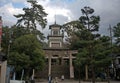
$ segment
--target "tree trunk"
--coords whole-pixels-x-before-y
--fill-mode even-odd
[[[81,82],[80,75],[80,65],[79,68],[79,83],[81,83],[80,80]]]
[[[30,69],[27,69],[26,73],[26,77],[25,80],[28,81],[30,80],[30,76],[29,78],[30,74]]]
[[[91,67],[92,71],[92,83],[95,83],[95,69],[93,63],[92,65],[92,69]]]
[[[110,83],[110,77],[109,72],[109,68],[107,66],[107,79],[108,83]]]
[[[85,80],[88,80],[88,65],[85,65]]]

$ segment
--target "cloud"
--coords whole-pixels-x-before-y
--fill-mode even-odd
[[[81,10],[84,6],[89,6],[94,9],[95,9],[95,13],[93,14],[98,15],[101,17],[100,26],[100,33],[104,33],[104,34],[108,33],[107,29],[110,23],[112,26],[116,25],[116,23],[120,22],[120,17],[119,19],[120,14],[119,7],[120,9],[120,4],[119,6],[120,0],[37,0],[38,2],[38,4],[42,5],[45,10],[48,14],[47,18],[48,22],[48,25],[53,24],[55,20],[55,14],[56,16],[57,21],[58,25],[60,22],[60,24],[70,21],[74,20],[79,19],[80,16],[82,15]],[[3,19],[7,26],[7,24],[11,24],[12,21],[12,24],[15,24],[17,19],[12,15],[15,14],[23,13],[22,8],[17,8],[17,6],[15,6],[16,3],[21,5],[21,7],[23,3],[24,5],[24,7],[30,7],[30,4],[27,3],[26,0],[1,0],[0,7],[0,12],[1,10],[0,14],[1,16],[1,11],[3,14],[4,12]],[[7,21],[5,22],[5,20],[9,20]],[[48,31],[48,27],[47,25],[47,29]],[[11,23],[8,23],[9,22]]]
[[[55,20],[55,14],[57,19],[58,17],[59,18],[60,15],[68,18],[68,20],[71,20],[70,15],[71,12],[67,9],[57,7],[59,8],[55,7],[57,8],[54,8],[48,7],[44,10],[48,13],[47,20],[48,18],[48,22],[54,22]],[[58,19],[58,20],[59,20],[60,19]]]
[[[0,8],[1,14],[0,15],[2,16],[3,24],[6,26],[10,26],[16,23],[16,19],[13,15],[20,13],[19,12],[23,13],[22,9],[14,8],[12,4],[13,3],[9,3],[5,5]]]
[[[100,33],[107,35],[109,34],[108,27],[109,29],[109,25],[113,26],[112,27],[118,23],[119,21],[120,23],[120,17],[119,19],[120,14],[119,7],[120,9],[120,4],[119,6],[120,0],[90,0],[90,6],[95,9],[95,14],[100,15],[101,19],[100,24]]]
[[[56,15],[56,23],[58,23],[62,25],[63,24],[68,21],[69,21],[69,17],[61,15]]]
[[[102,0],[93,0],[90,2],[92,7],[95,8],[96,13],[99,14],[100,14],[101,18],[104,18],[103,22],[104,20],[106,24],[107,23],[115,19],[119,19],[115,16],[118,16],[120,13],[120,11],[118,11],[119,6],[120,8],[119,2],[120,4],[120,0],[113,0],[115,1],[111,0],[104,0],[106,1]],[[105,5],[102,4],[106,3],[105,4]],[[93,1],[93,2],[92,3],[92,1]],[[94,2],[96,3],[93,3]]]
[[[68,18],[69,21],[70,20],[73,19],[71,18],[71,15],[72,14],[71,11],[65,7],[65,3],[60,0],[41,0],[38,3],[41,4],[45,8],[45,12],[47,12],[48,13],[48,16],[47,15],[48,23],[51,23],[55,21],[55,18],[54,18],[56,14],[56,17],[60,18],[58,16],[61,15]],[[64,0],[63,0],[64,1]],[[57,15],[58,15],[58,16]]]
[[[28,0],[11,0],[12,2],[19,3],[27,1]]]

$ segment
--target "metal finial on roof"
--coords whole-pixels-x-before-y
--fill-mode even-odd
[[[56,23],[56,10],[55,12],[55,25]]]
[[[56,13],[55,15],[55,25],[56,23]]]

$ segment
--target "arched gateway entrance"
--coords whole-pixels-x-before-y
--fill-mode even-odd
[[[73,59],[77,58],[73,56],[72,55],[77,53],[78,52],[74,50],[73,52],[73,50],[65,49],[45,49],[46,58],[48,62],[48,75],[52,75],[54,77],[61,77],[63,74],[65,77],[66,78],[74,78],[74,70],[73,63]]]

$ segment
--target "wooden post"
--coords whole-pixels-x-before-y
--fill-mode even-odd
[[[88,80],[88,65],[85,65],[85,79]]]

